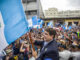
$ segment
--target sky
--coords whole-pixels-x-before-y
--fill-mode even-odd
[[[80,10],[80,0],[41,0],[41,2],[43,10],[47,10],[49,8],[58,8],[60,11],[64,10],[62,11],[69,10]]]

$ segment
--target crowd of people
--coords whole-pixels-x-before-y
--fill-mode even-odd
[[[54,58],[52,60],[80,60],[80,26],[79,25],[71,28],[71,29],[65,29],[65,31],[61,25],[59,25],[53,28],[47,27],[47,28],[42,28],[42,29],[32,29],[30,30],[31,38],[29,37],[29,33],[27,33],[16,40],[15,42],[14,42],[12,44],[7,47],[6,47],[6,49],[5,49],[0,53],[0,59],[2,59],[2,60],[36,60],[37,59],[37,60],[47,60],[47,59],[37,59],[40,56],[40,58],[42,58],[42,56],[46,57],[46,56],[50,56],[50,58]],[[41,41],[45,41],[45,40],[47,38],[47,39],[53,38],[55,40],[55,43],[53,43],[53,44],[51,43],[50,44],[52,44],[52,45],[48,45],[51,46],[51,47],[48,48],[51,48],[49,49],[53,55],[49,55],[47,53],[50,53],[50,52],[46,52],[46,53],[44,51],[41,50],[44,49],[42,46],[39,46],[38,44],[40,44]],[[52,29],[56,31],[56,35],[55,32],[54,33],[53,32],[49,32],[49,34],[54,34],[54,35],[49,35],[52,36],[52,37],[46,36],[46,38],[44,37],[47,33],[45,33],[45,29],[46,31],[50,31],[50,29]],[[38,41],[40,42],[37,44],[35,41],[37,40]],[[41,55],[41,51],[44,52],[44,53],[42,53],[42,56],[40,56]],[[52,49],[55,50],[55,52],[52,51]],[[35,48],[35,51],[32,49]],[[45,48],[45,51],[48,49]],[[32,42],[34,46],[32,46]],[[45,45],[49,43],[45,43]],[[57,50],[57,46],[58,46],[58,50]],[[56,36],[53,38],[53,36]],[[30,39],[32,39],[32,41]],[[50,42],[52,42],[51,40]],[[54,45],[53,47],[52,45]],[[45,55],[43,55],[45,53]],[[47,30],[47,29],[49,29]],[[56,45],[56,44],[58,44]],[[58,55],[58,54],[60,54]],[[58,59],[58,58],[60,58]],[[37,45],[38,45],[38,46]],[[56,52],[56,53],[55,53]],[[55,58],[56,57],[56,58]],[[50,60],[50,59],[49,60]]]

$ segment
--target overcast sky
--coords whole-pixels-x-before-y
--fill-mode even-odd
[[[78,9],[76,10],[80,9],[80,0],[41,0],[41,5],[42,3],[43,10],[47,10],[49,8],[55,7],[59,9],[60,10],[74,10]]]

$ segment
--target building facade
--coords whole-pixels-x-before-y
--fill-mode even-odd
[[[50,17],[54,18],[52,17],[56,18],[60,18],[71,17],[80,17],[80,10],[74,10],[70,11],[72,10],[62,11],[58,11],[58,9],[56,8],[50,8],[47,10],[45,10],[45,14],[44,12],[45,18],[50,18]]]
[[[46,24],[51,20],[53,20],[53,23],[62,23],[60,24],[66,23],[68,25],[73,25],[74,24],[79,25],[80,23],[80,10],[74,10],[70,11],[72,10],[62,11],[58,11],[58,9],[56,8],[50,8],[47,10],[45,10],[44,17],[45,15],[44,21],[45,19]]]
[[[42,18],[44,16],[41,4],[40,0],[22,0],[23,6],[27,19],[29,19],[33,17],[33,16],[37,16],[37,18]]]

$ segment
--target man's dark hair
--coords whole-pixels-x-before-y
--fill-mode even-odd
[[[55,38],[56,32],[57,31],[52,28],[46,28],[45,31],[46,31],[50,34],[48,35],[53,35],[53,38]]]

